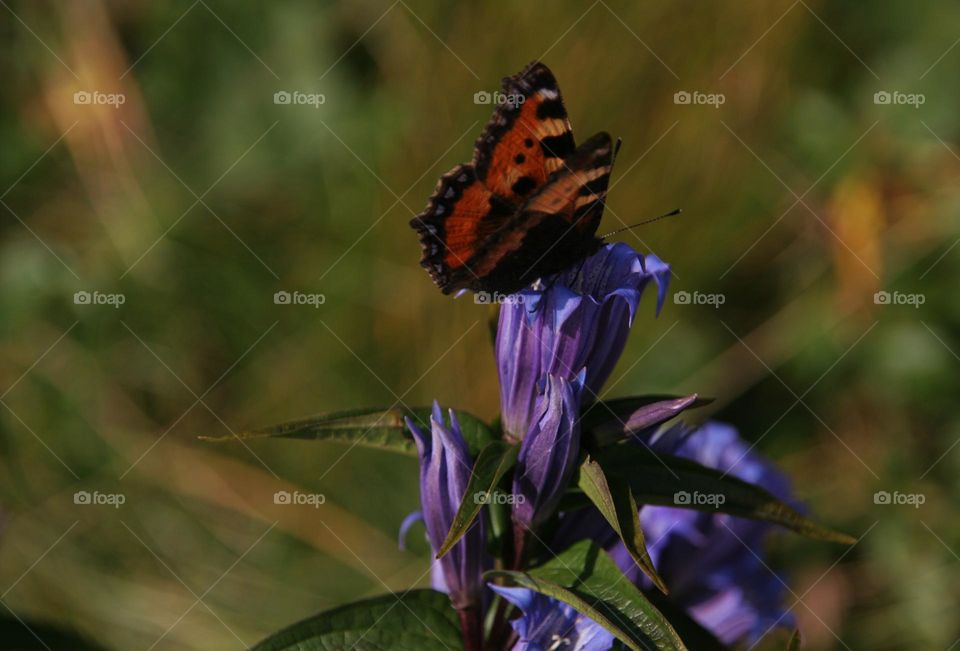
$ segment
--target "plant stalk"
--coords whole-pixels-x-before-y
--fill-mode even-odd
[[[457,609],[464,640],[464,647],[465,651],[483,651],[483,630],[481,614],[479,606],[472,605]]]

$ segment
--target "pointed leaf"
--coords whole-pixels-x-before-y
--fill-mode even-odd
[[[729,651],[729,647],[716,638],[714,634],[705,628],[690,616],[685,609],[661,593],[651,590],[644,590],[644,593],[652,603],[670,623],[688,647],[697,651]]]
[[[407,415],[429,431],[431,409],[427,407],[410,408],[395,407],[389,409],[371,408],[334,412],[223,437],[199,437],[205,440],[219,442],[265,438],[285,438],[329,441],[390,450],[411,455],[416,455],[416,449],[412,436],[407,430],[404,420]],[[456,411],[463,435],[473,455],[478,454],[485,444],[494,439],[494,434],[487,425],[467,412]]]
[[[358,602],[330,610],[297,623],[276,633],[253,647],[251,651],[336,651],[344,649],[367,649],[373,651],[444,651],[464,648],[456,612],[445,594],[430,590],[414,590],[397,596],[387,595]]]
[[[544,565],[524,572],[497,570],[486,573],[487,577],[505,577],[513,583],[533,590],[567,603],[605,628],[628,648],[637,651],[682,651],[686,648],[676,632],[662,615],[632,583],[624,577],[610,557],[590,541],[580,541]]]
[[[801,647],[801,636],[799,630],[794,630],[788,643],[787,650],[785,651],[799,651]]]
[[[435,557],[439,558],[446,554],[466,532],[494,491],[501,478],[515,464],[519,449],[519,444],[510,444],[504,441],[491,441],[478,455],[462,500],[447,536]]]
[[[831,530],[806,517],[764,489],[690,460],[674,456],[654,453],[648,449],[633,445],[619,445],[606,448],[596,456],[608,477],[618,477],[627,481],[638,503],[693,509],[714,513],[720,512],[732,515],[775,523],[812,538],[852,545],[856,540],[845,534]]]
[[[645,545],[644,535],[640,524],[638,507],[630,491],[629,485],[623,479],[606,477],[600,465],[588,456],[580,468],[578,484],[621,539],[630,556],[641,570],[650,577],[653,582],[662,592],[667,593],[667,588],[661,577],[657,573]]]
[[[605,446],[616,442],[636,433],[659,425],[673,418],[687,409],[701,407],[713,401],[699,398],[697,394],[682,397],[662,396],[657,395],[626,398],[596,403],[589,408],[584,418],[584,430],[588,432],[592,443],[596,446]]]

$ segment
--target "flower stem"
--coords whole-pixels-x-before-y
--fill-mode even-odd
[[[524,524],[514,521],[513,526],[513,538],[514,542],[513,549],[513,556],[510,569],[516,571],[523,569],[525,560],[526,547],[529,540],[529,528]]]
[[[513,635],[508,625],[507,615],[510,605],[503,599],[499,604],[490,632],[489,649],[494,651],[505,648],[509,648]],[[524,525],[513,521],[513,548],[508,557],[510,561],[508,569],[516,571],[523,569],[525,560],[526,545],[529,538],[529,529]]]
[[[480,607],[473,605],[457,609],[464,639],[464,647],[465,651],[482,651],[483,647],[483,634]]]
[[[497,651],[504,648],[504,640],[508,631],[506,616],[508,605],[505,600],[501,600],[498,605],[497,609],[488,640],[488,651]]]

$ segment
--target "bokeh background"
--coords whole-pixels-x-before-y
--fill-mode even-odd
[[[294,440],[215,444],[199,440],[345,407],[441,402],[493,418],[499,401],[487,323],[493,308],[442,296],[418,266],[419,248],[407,221],[422,208],[439,175],[465,159],[491,108],[473,99],[538,57],[555,70],[579,139],[601,129],[623,138],[602,233],[681,206],[684,215],[616,237],[673,264],[673,292],[689,292],[689,304],[670,298],[658,319],[648,296],[608,395],[697,392],[717,400],[694,417],[726,419],[792,475],[797,493],[820,519],[860,539],[850,550],[782,534],[772,544],[772,566],[786,570],[808,649],[955,649],[960,642],[960,522],[955,516],[960,458],[958,273],[960,269],[960,6],[949,1],[860,3],[805,0],[726,2],[306,2],[3,2],[0,7],[0,449],[0,614],[76,630],[110,649],[240,649],[283,625],[337,604],[426,582],[428,551],[418,535],[404,553],[396,545],[398,523],[417,506],[416,461],[388,453]],[[275,505],[278,490],[324,494],[323,507]],[[277,290],[324,295],[321,306],[274,304]],[[74,504],[76,491],[122,496],[122,506]],[[122,294],[123,305],[74,303],[77,291]],[[275,104],[279,91],[323,94],[323,104]],[[923,505],[875,503],[877,491],[921,497]],[[713,104],[677,104],[674,94],[715,95]],[[121,93],[122,105],[96,104]]]

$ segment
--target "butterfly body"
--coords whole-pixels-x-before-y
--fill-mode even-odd
[[[423,250],[421,264],[445,294],[464,289],[487,292],[513,293],[545,275],[562,270],[596,251],[603,241],[596,237],[615,151],[609,135],[601,131],[577,147],[555,79],[546,66],[536,61],[519,74],[503,79],[503,96],[509,100],[498,105],[475,146],[473,161],[459,165],[442,177],[425,210],[411,221],[411,226],[418,232]]]

